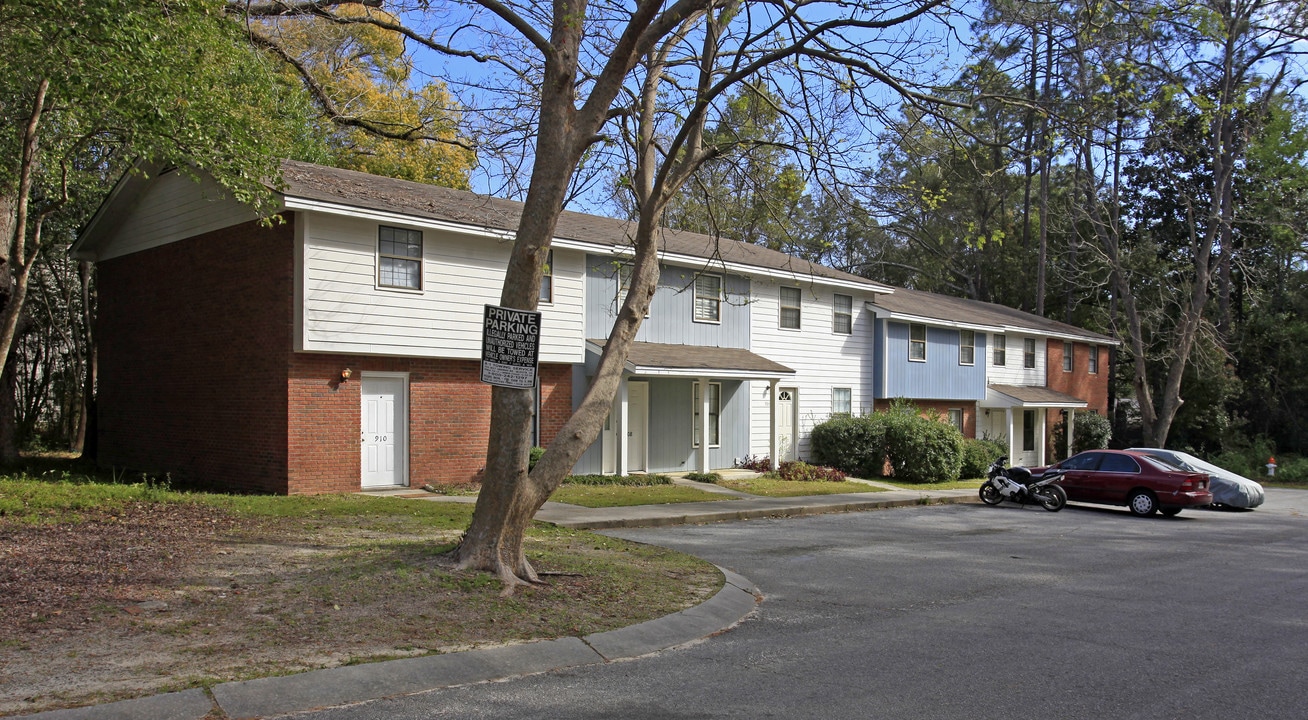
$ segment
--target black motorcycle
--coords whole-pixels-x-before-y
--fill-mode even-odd
[[[1018,466],[1005,468],[1004,463],[1009,459],[1005,456],[997,459],[988,469],[988,478],[979,488],[980,500],[989,505],[997,505],[1006,500],[1026,504],[1032,502],[1037,503],[1049,511],[1056,512],[1062,509],[1067,503],[1067,496],[1065,490],[1055,482],[1064,474],[1056,470],[1048,471],[1038,479],[1033,481],[1032,473],[1026,468]]]

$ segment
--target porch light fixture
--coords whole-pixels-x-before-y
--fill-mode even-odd
[[[351,369],[347,367],[341,371],[340,376],[340,382],[344,383],[344,382],[348,381],[352,374]]]

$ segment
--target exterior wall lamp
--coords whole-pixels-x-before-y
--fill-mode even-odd
[[[347,367],[342,370],[339,377],[342,383],[348,381],[352,374],[351,369]]]

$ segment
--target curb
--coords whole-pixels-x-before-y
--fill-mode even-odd
[[[624,509],[637,511],[642,507],[660,508],[659,512],[643,517],[600,518],[588,519],[582,518],[572,519],[560,517],[550,518],[537,516],[537,519],[555,525],[572,529],[591,530],[669,526],[767,518],[796,517],[924,505],[965,504],[980,504],[975,492],[967,495],[951,496],[927,495],[912,499],[860,500],[822,504],[786,505],[738,510],[698,510],[681,514],[668,514],[667,506],[636,506]]]
[[[17,716],[31,720],[202,720],[218,709],[234,720],[265,717],[353,704],[467,684],[496,681],[562,669],[632,659],[710,637],[730,629],[753,612],[762,595],[748,579],[719,566],[725,584],[713,597],[691,608],[625,628],[590,635],[491,648],[324,669],[292,675],[218,684],[211,689],[212,699],[204,690],[194,689],[100,705]]]

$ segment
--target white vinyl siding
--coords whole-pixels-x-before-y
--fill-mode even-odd
[[[796,374],[784,376],[777,385],[797,389],[796,429],[798,458],[809,458],[809,435],[813,427],[831,417],[835,388],[849,389],[851,414],[863,412],[872,408],[873,379],[869,370],[874,351],[873,320],[870,313],[860,312],[871,295],[853,295],[853,307],[860,310],[852,317],[851,335],[831,333],[834,314],[834,293],[803,286],[805,322],[802,330],[783,330],[778,327],[781,283],[756,276],[751,283],[749,350],[794,370]],[[769,455],[769,387],[767,382],[755,381],[748,384],[750,403],[750,453],[760,456]]]
[[[1045,345],[1044,338],[1029,338],[1011,334],[1006,336],[1008,348],[1024,349],[1028,338],[1036,343],[1035,368],[1025,368],[1022,361],[1014,359],[1001,366],[992,366],[987,369],[987,383],[1026,386],[1044,386],[1048,383],[1045,372],[1046,364],[1046,354],[1042,349]]]
[[[375,267],[379,225],[372,221],[302,211],[296,215],[297,234],[303,237],[303,247],[297,253],[296,349],[305,351],[466,359],[480,359],[484,304],[498,305],[511,246],[475,235],[428,228],[412,228],[423,230],[423,293],[403,292],[376,288]],[[542,317],[541,362],[572,363],[584,361],[584,253],[561,250],[555,253],[553,272],[553,305],[541,307]]]
[[[180,172],[174,171],[157,176],[142,193],[140,199],[121,225],[98,251],[97,262],[157,247],[205,233],[258,219],[257,215],[247,207],[229,198],[221,186],[204,174],[198,183]]]

